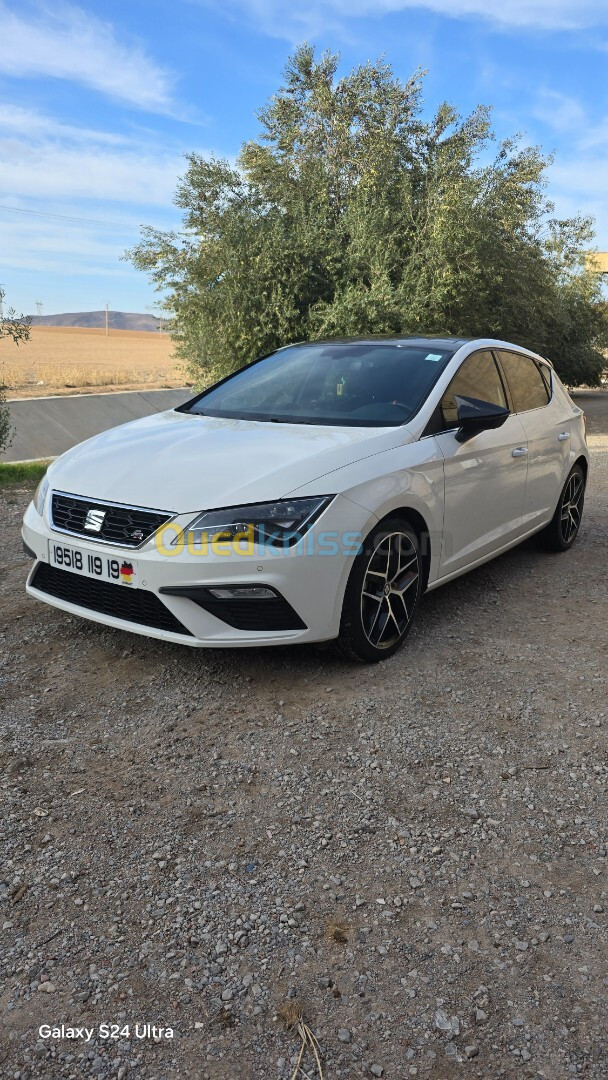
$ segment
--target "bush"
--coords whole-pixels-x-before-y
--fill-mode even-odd
[[[0,389],[0,455],[9,447],[12,440],[12,428],[9,410],[4,392]]]
[[[5,314],[3,304],[5,296],[4,291],[0,288],[0,338],[9,337],[17,344],[28,339],[30,332],[29,321],[17,316],[14,309],[9,309]],[[4,452],[10,445],[12,438],[13,431],[10,419],[10,413],[3,387],[0,384],[0,454]]]

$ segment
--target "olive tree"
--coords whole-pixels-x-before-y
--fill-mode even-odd
[[[529,347],[551,358],[567,382],[598,382],[608,341],[608,324],[599,285],[585,258],[593,236],[589,219],[556,220],[545,190],[548,158],[515,139],[495,143],[488,109],[480,107],[464,119],[447,103],[428,118],[422,112],[422,72],[403,83],[385,62],[367,63],[338,78],[338,56],[300,46],[286,65],[283,85],[259,112],[260,138],[243,145],[237,163],[191,153],[175,199],[183,214],[183,231],[168,233],[145,227],[140,243],[127,255],[165,293],[179,352],[199,384],[226,373],[258,355],[295,340],[364,333],[419,333],[500,337]]]

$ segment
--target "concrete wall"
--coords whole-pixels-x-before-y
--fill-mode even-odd
[[[195,394],[191,389],[172,390],[168,389],[89,395],[22,399],[9,402],[12,424],[16,430],[11,446],[0,458],[4,461],[20,461],[57,456],[81,441],[117,425],[177,406]]]

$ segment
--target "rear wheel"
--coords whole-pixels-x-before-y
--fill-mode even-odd
[[[362,662],[377,662],[393,654],[401,645],[409,631],[417,611],[422,585],[422,562],[418,538],[408,524],[397,518],[388,518],[377,527],[366,540],[362,551],[357,555],[349,578],[344,601],[340,631],[336,644],[342,654]]]
[[[540,534],[541,541],[547,550],[562,552],[568,550],[574,542],[579,531],[583,512],[585,492],[585,475],[580,465],[575,465],[571,471],[564,486],[554,517],[550,523]]]

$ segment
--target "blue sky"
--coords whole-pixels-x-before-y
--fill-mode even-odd
[[[403,79],[420,66],[428,70],[424,92],[428,112],[447,99],[465,113],[479,103],[491,104],[498,137],[519,132],[555,155],[548,182],[558,217],[590,212],[596,220],[598,248],[608,250],[608,2],[602,0],[308,0],[114,0],[82,4],[0,0],[0,277],[10,303],[29,314],[40,300],[44,313],[97,309],[109,302],[114,310],[149,311],[158,301],[146,278],[120,259],[124,249],[137,241],[140,224],[178,228],[179,216],[172,203],[177,177],[184,171],[183,153],[194,150],[234,158],[243,141],[257,135],[256,111],[280,84],[283,66],[294,45],[305,40],[341,53],[343,69],[383,54]]]

